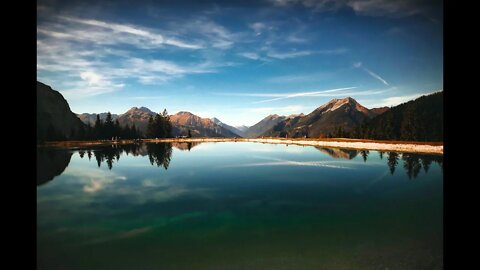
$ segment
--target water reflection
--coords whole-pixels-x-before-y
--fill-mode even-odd
[[[441,169],[434,163],[442,164],[441,156],[366,151],[245,143],[228,143],[206,144],[199,147],[185,144],[144,144],[72,149],[43,149],[38,155],[39,167],[48,170],[59,164],[50,174],[50,178],[59,177],[37,189],[37,269],[137,269],[139,264],[145,269],[230,269],[232,264],[244,269],[391,269],[441,269],[442,253],[442,202],[443,186]],[[260,253],[265,262],[251,261]],[[416,177],[417,181],[408,181],[409,174],[412,179]]]
[[[115,164],[119,162],[123,154],[135,156],[148,156],[151,165],[168,169],[172,158],[172,146],[182,151],[189,151],[201,143],[149,143],[147,144],[135,144],[103,146],[91,148],[78,149],[79,158],[95,159],[97,166],[101,167],[104,163],[111,171]],[[393,175],[400,161],[403,161],[403,167],[409,179],[416,179],[422,168],[427,174],[433,162],[437,163],[443,170],[443,157],[438,155],[389,152],[386,153],[379,151],[380,160],[383,160],[383,155],[387,154],[386,165],[388,166],[390,174]],[[40,185],[51,180],[62,173],[68,165],[72,155],[72,151],[57,149],[39,148],[37,152],[37,185]],[[371,151],[365,150],[358,150],[316,147],[314,148],[325,154],[336,159],[343,159],[352,160],[359,156],[366,164]],[[289,164],[296,161],[290,161],[284,164]]]
[[[54,149],[41,148],[37,148],[37,186],[41,185],[52,180],[55,177],[63,173],[63,172],[69,164],[72,154],[72,152],[62,150]]]
[[[399,157],[399,153],[393,152],[389,152],[388,155],[388,161],[387,163],[389,167],[390,171],[391,174],[393,175],[395,171],[395,169],[398,163]]]
[[[399,162],[400,157],[403,161],[403,167],[409,179],[415,179],[418,175],[421,169],[423,168],[425,173],[428,173],[430,167],[433,162],[437,163],[443,169],[443,156],[437,155],[420,154],[408,153],[388,152],[387,155],[388,155],[387,164],[389,168],[390,174],[393,175]],[[327,154],[333,158],[354,159],[359,153],[365,163],[367,161],[370,151],[368,150],[360,150],[360,151],[348,149],[338,149],[332,148],[314,147],[323,153]],[[380,159],[383,160],[383,156],[386,152],[378,151]]]
[[[443,157],[441,156],[432,155],[412,154],[402,154],[402,158],[404,162],[404,168],[409,178],[409,179],[416,178],[422,168],[422,166],[424,170],[427,174],[432,162],[436,162],[443,170]]]
[[[201,144],[203,142],[179,142],[181,143],[176,142],[171,144],[173,145],[172,146],[180,150],[185,151],[189,151],[193,148]]]
[[[358,151],[357,150],[345,149],[333,148],[315,147],[317,149],[322,152],[327,154],[332,157],[337,158],[341,158],[350,160],[356,157],[358,153]]]
[[[367,160],[367,158],[369,154],[369,151],[367,150],[361,150],[360,153],[365,163]]]
[[[172,150],[172,145],[169,143],[158,143],[154,144],[147,144],[147,149],[150,162],[152,165],[156,164],[158,168],[159,167],[163,166],[165,170],[167,170],[171,160]]]

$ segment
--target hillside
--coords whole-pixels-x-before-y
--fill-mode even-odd
[[[266,117],[254,125],[248,128],[244,133],[244,137],[253,138],[260,136],[269,130],[278,123],[286,119],[286,116],[280,116],[276,114],[274,114]]]
[[[71,110],[67,102],[59,92],[54,90],[49,86],[37,81],[37,141],[50,140],[70,139],[76,136],[80,129],[84,128],[84,124],[82,122]]]
[[[239,137],[243,137],[245,136],[244,131],[242,131],[239,129],[233,126],[227,125],[229,124],[224,123],[218,119],[214,117],[210,119],[216,124],[222,127],[223,127],[228,130],[235,134]]]
[[[350,97],[341,99],[334,99],[327,103],[319,107],[307,115],[301,115],[283,120],[278,123],[269,130],[262,134],[263,136],[284,137],[326,137],[340,127],[343,130],[347,131],[363,123],[367,120],[379,114],[374,111],[370,110],[360,104],[354,99]]]
[[[189,112],[183,112],[185,111],[170,116],[170,121],[172,124],[172,130],[173,136],[184,136],[188,135],[188,130],[190,130],[192,137],[238,137],[238,135],[221,126],[216,124],[210,119],[206,118],[202,118]]]
[[[118,118],[118,119],[120,126],[125,127],[126,125],[131,126],[135,123],[136,128],[143,134],[147,133],[146,132],[148,123],[150,116],[155,116],[156,113],[145,107],[133,107],[123,114],[121,114]]]
[[[427,96],[423,96],[414,100],[399,105],[392,108],[386,112],[374,118],[363,125],[351,131],[349,136],[353,138],[359,138],[385,140],[398,140],[421,141],[443,141],[443,92],[439,92]]]

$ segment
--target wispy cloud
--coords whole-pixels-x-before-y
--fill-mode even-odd
[[[252,60],[256,60],[260,59],[260,57],[258,53],[252,52],[241,52],[243,53],[238,53],[238,55]]]
[[[104,28],[113,32],[114,35],[119,33],[131,35],[137,37],[139,41],[144,44],[148,44],[152,46],[164,44],[181,48],[192,49],[199,49],[203,47],[198,44],[191,43],[183,41],[173,37],[167,37],[151,29],[147,29],[143,27],[133,25],[119,24],[111,22],[102,21],[90,19],[82,19],[73,17],[65,16],[59,16],[58,18],[68,21]],[[133,43],[138,44],[137,41]]]
[[[320,95],[329,93],[341,91],[358,88],[356,87],[347,87],[343,88],[339,88],[326,90],[319,91],[301,92],[296,93],[282,94],[276,98],[265,100],[257,101],[252,103],[262,103],[275,101],[299,97],[312,96],[318,96]]]
[[[94,44],[129,44],[139,48],[147,49],[160,48],[167,45],[185,49],[199,49],[203,47],[201,44],[185,41],[176,37],[164,35],[155,30],[136,25],[120,24],[112,22],[89,19],[85,19],[69,16],[56,16],[57,23],[49,23],[45,25],[40,25],[37,29],[38,33],[55,38],[75,41],[90,42]]]
[[[276,159],[264,158],[272,161],[264,162],[256,162],[252,163],[238,164],[222,166],[222,168],[241,167],[253,167],[276,166],[298,166],[319,167],[323,167],[341,169],[354,169],[347,166],[339,165],[340,161],[298,161],[290,160]]]
[[[411,0],[350,0],[345,3],[353,9],[356,13],[360,15],[371,16],[381,16],[398,17],[402,17],[409,16],[417,14],[422,13],[422,8],[419,4],[418,5],[419,1]]]
[[[248,34],[241,32],[233,32],[228,29],[222,25],[215,22],[207,17],[200,16],[190,20],[171,22],[172,27],[176,33],[180,33],[187,36],[196,36],[211,48],[215,48],[225,50],[232,48],[236,43],[240,42],[244,42],[245,36]]]
[[[268,29],[268,27],[265,23],[261,22],[256,22],[249,25],[249,26],[254,32],[256,36],[257,36],[261,35],[264,30],[267,29]]]
[[[314,54],[331,55],[337,55],[346,53],[348,50],[345,48],[337,48],[339,49],[325,50],[320,50],[312,51],[308,50],[298,51],[283,52],[273,51],[273,50],[268,52],[267,55],[269,57],[279,59],[286,59],[299,57],[306,56]]]
[[[356,14],[364,16],[376,16],[399,17],[403,17],[418,14],[426,14],[427,12],[428,1],[408,0],[268,0],[275,6],[282,7],[286,7],[294,5],[301,5],[316,12],[323,12],[336,11],[344,7],[350,7]]]
[[[396,87],[391,87],[386,89],[372,90],[366,90],[350,91],[359,87],[343,87],[345,88],[340,88],[317,91],[298,92],[282,93],[272,93],[258,92],[254,93],[230,92],[226,93],[222,92],[214,92],[211,94],[232,96],[255,97],[270,97],[273,99],[270,99],[252,102],[252,104],[256,104],[269,102],[299,97],[336,97],[340,96],[345,97],[349,96],[353,97],[364,96],[369,96],[383,94],[396,89]],[[270,110],[267,108],[277,108],[275,107],[266,107],[262,110]]]
[[[384,79],[377,74],[367,68],[363,66],[362,62],[357,62],[352,65],[356,68],[360,68],[369,74],[369,75],[378,80],[384,84],[388,86],[389,86],[389,83]]]
[[[50,9],[46,9],[39,14],[44,16],[37,28],[37,77],[55,82],[53,86],[70,98],[78,98],[99,95],[120,90],[127,85],[122,81],[133,79],[139,83],[147,85],[160,84],[192,74],[210,73],[217,72],[219,67],[225,67],[234,65],[221,59],[211,58],[209,54],[203,54],[189,61],[179,62],[149,57],[146,61],[144,54],[152,49],[163,50],[198,51],[207,48],[226,48],[232,45],[236,36],[223,27],[205,18],[201,19],[201,24],[195,25],[189,19],[182,23],[189,27],[179,27],[180,31],[173,31],[169,28],[177,26],[183,22],[175,21],[165,25],[165,29],[153,29],[139,25],[92,19],[75,16],[55,15],[51,13],[42,14]]]
[[[286,59],[299,57],[303,56],[307,56],[313,54],[313,52],[311,51],[306,50],[304,51],[300,51],[282,52],[277,52],[271,51],[273,52],[268,52],[267,55],[269,57],[279,59]]]
[[[331,72],[325,72],[321,73],[318,73],[304,74],[277,76],[269,78],[265,80],[266,82],[275,83],[293,83],[309,81],[315,81],[322,80],[329,77],[333,75],[333,73]]]
[[[363,69],[369,74],[373,77],[380,81],[384,84],[388,86],[389,86],[389,83],[377,74],[370,70],[364,67]]]

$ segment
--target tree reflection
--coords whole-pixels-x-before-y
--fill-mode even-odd
[[[432,162],[432,159],[427,157],[428,156],[422,156],[421,161],[422,161],[422,165],[424,169],[425,173],[428,173],[428,171]]]
[[[108,146],[98,147],[94,149],[86,151],[89,157],[89,161],[90,159],[91,153],[92,151],[98,166],[99,167],[101,167],[101,165],[104,161],[106,163],[108,168],[111,170],[115,159],[118,162],[123,151],[125,151],[124,146],[122,145],[110,145],[112,146]]]
[[[407,153],[401,155],[404,162],[404,168],[410,180],[412,178],[416,178],[422,166],[421,165],[420,160],[418,155],[412,154],[405,154]]]
[[[433,162],[437,162],[443,171],[443,157],[435,155],[430,155],[412,154],[406,153],[401,156],[404,161],[404,168],[409,178],[410,179],[414,178],[415,179],[418,175],[422,167],[423,167],[425,173],[429,173],[428,172],[432,163]]]
[[[423,167],[425,173],[428,173],[432,163],[433,162],[437,163],[443,169],[443,156],[439,155],[422,154],[414,153],[408,153],[388,152],[378,151],[379,156],[380,160],[383,160],[383,156],[387,154],[387,165],[389,169],[391,175],[393,175],[399,162],[400,156],[404,163],[403,169],[404,168],[409,179],[415,179],[418,175]],[[335,148],[315,147],[317,149],[322,152],[327,154],[332,157],[337,158],[353,159],[358,153],[366,163],[369,155],[369,150],[362,150],[360,151]]]
[[[153,166],[155,163],[158,167],[163,166],[167,170],[171,159],[172,149],[172,145],[169,143],[150,143],[152,144],[147,144],[147,149],[150,162]]]
[[[139,155],[144,156],[148,155],[151,164],[154,165],[155,164],[159,167],[161,166],[167,169],[171,160],[172,148],[171,144],[167,143],[160,143],[156,144],[137,144],[115,145],[108,146],[98,147],[92,150],[99,168],[103,162],[105,162],[110,171],[112,169],[115,162],[119,162],[122,154],[137,156]],[[90,156],[92,151],[88,150],[88,152]]]
[[[365,163],[367,160],[367,158],[369,154],[369,151],[367,150],[364,150],[360,151],[360,153]]]
[[[390,174],[391,172],[392,176],[398,163],[399,155],[398,153],[394,152],[389,152],[388,155],[388,159],[387,163],[390,170]]]

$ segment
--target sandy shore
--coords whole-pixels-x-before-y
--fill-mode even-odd
[[[169,139],[144,139],[143,142],[175,142],[179,143],[184,142],[247,142],[264,143],[275,144],[286,144],[328,147],[349,149],[364,150],[393,151],[398,152],[443,154],[443,143],[413,142],[391,141],[360,140],[356,139],[312,139],[294,138],[290,139],[280,138],[173,138]],[[108,141],[77,141],[55,142],[50,142],[43,145],[47,146],[68,147],[75,147],[101,145],[120,144],[128,144],[134,142],[131,140],[122,140],[114,142]]]

